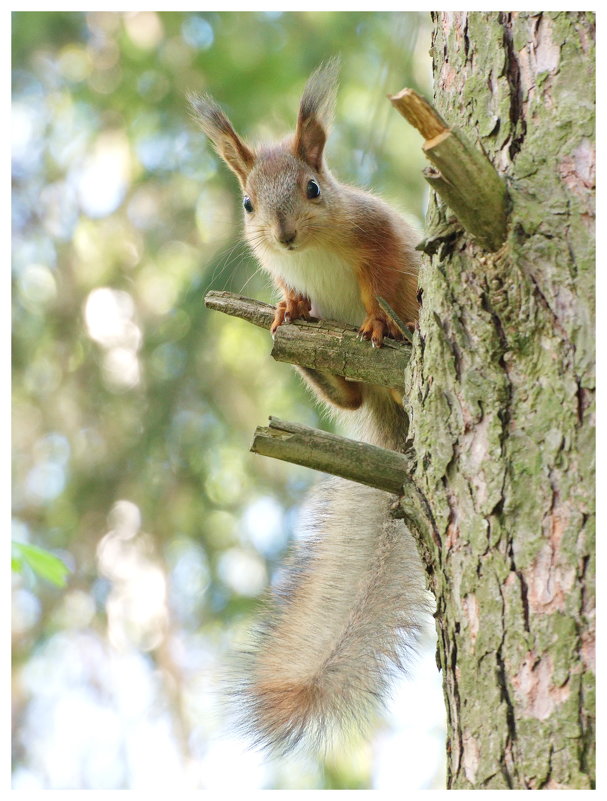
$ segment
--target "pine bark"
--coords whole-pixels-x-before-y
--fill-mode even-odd
[[[594,786],[594,137],[594,15],[590,13],[457,13],[434,13],[433,58],[436,108],[447,123],[465,129],[507,182],[510,207],[506,241],[496,253],[489,253],[453,219],[451,210],[434,197],[429,210],[426,252],[420,278],[422,306],[419,328],[406,374],[406,400],[415,465],[413,478],[416,489],[403,500],[403,513],[419,542],[437,603],[438,659],[442,671],[449,726],[448,786],[452,788],[585,788]]]

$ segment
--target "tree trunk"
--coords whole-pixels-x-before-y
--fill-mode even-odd
[[[449,725],[448,785],[452,788],[581,788],[594,786],[594,525],[594,212],[594,15],[587,13],[478,13],[435,13],[433,44],[435,105],[447,123],[466,129],[472,142],[479,142],[509,187],[510,211],[507,241],[495,254],[486,251],[458,225],[449,225],[450,210],[434,198],[429,211],[426,252],[420,278],[422,306],[418,337],[407,371],[407,400],[418,496],[404,499],[406,519],[422,521],[415,528],[437,601],[438,659],[442,670]]]

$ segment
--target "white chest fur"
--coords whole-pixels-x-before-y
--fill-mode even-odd
[[[365,316],[365,311],[361,300],[359,287],[353,267],[345,260],[323,249],[307,248],[301,251],[290,251],[283,253],[264,253],[261,263],[264,268],[274,276],[281,278],[289,287],[306,295],[312,303],[312,314],[322,319],[331,319],[357,326],[361,324]]]

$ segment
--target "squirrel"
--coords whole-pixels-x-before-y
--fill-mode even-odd
[[[421,629],[431,612],[422,566],[413,539],[401,521],[390,518],[389,509],[395,498],[387,493],[338,478],[327,478],[312,492],[301,514],[305,537],[299,537],[281,577],[266,603],[266,615],[253,634],[233,690],[242,725],[258,745],[283,754],[302,743],[313,750],[325,748],[337,732],[354,723],[361,729],[388,693],[396,669],[406,669]],[[271,331],[298,318],[326,318],[359,327],[359,336],[381,348],[384,337],[402,338],[399,330],[378,304],[377,297],[385,297],[402,321],[418,319],[416,237],[402,216],[373,194],[337,181],[327,167],[324,151],[337,95],[339,60],[335,58],[321,65],[308,80],[301,99],[295,135],[283,141],[253,149],[238,135],[221,108],[209,94],[188,96],[194,117],[239,182],[243,193],[245,237],[258,261],[271,276],[283,298],[278,302]],[[353,381],[318,370],[299,368],[317,396],[349,419],[351,435],[365,442],[403,451],[408,423],[401,398],[386,388]]]

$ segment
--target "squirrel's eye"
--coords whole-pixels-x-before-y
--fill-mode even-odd
[[[249,196],[244,196],[243,201],[243,205],[246,211],[249,213],[253,212],[253,205]]]
[[[306,193],[308,199],[314,199],[319,197],[321,193],[319,184],[314,178],[308,181]]]

